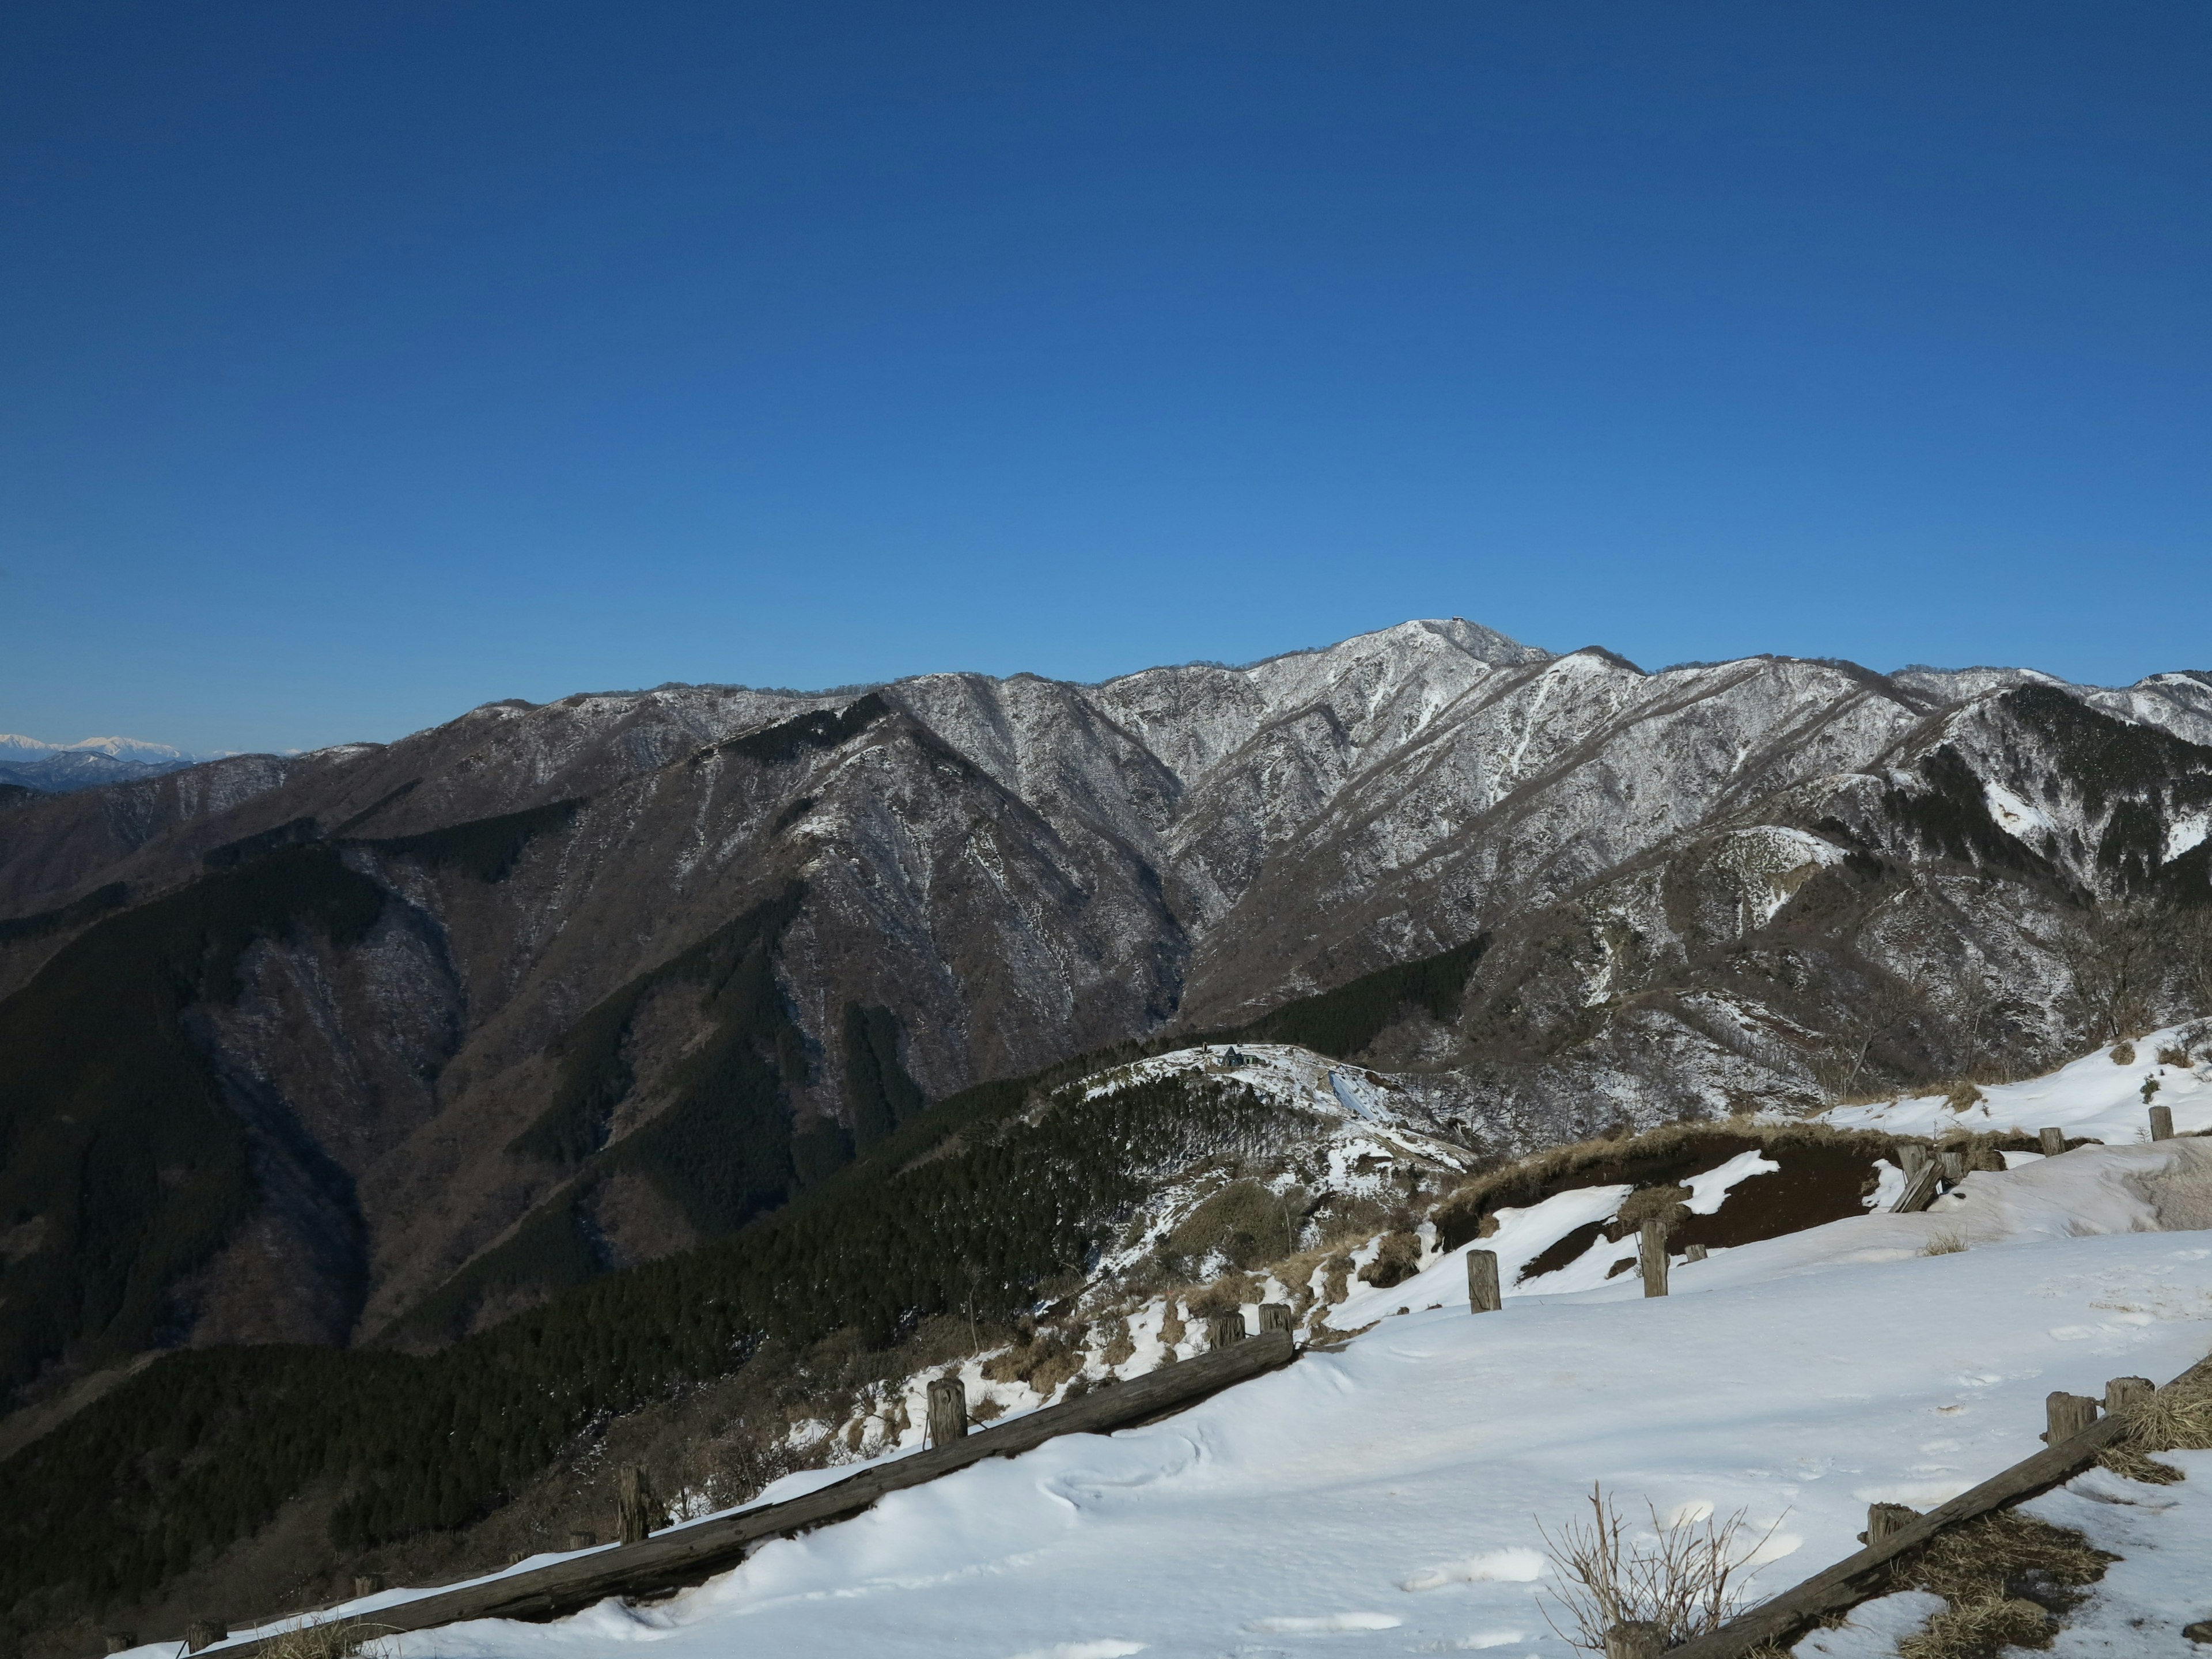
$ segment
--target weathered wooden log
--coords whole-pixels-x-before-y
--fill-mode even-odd
[[[2056,1127],[2046,1127],[2040,1129],[2039,1136],[2042,1152],[2046,1157],[2062,1156],[2066,1151],[2065,1137],[2062,1130]]]
[[[2047,1430],[2042,1437],[2048,1445],[2057,1445],[2072,1439],[2095,1424],[2099,1414],[2099,1402],[2092,1397],[2055,1391],[2046,1396]]]
[[[104,1632],[105,1652],[109,1655],[124,1652],[137,1645],[136,1635],[132,1632],[117,1630]]]
[[[1668,1259],[1666,1227],[1663,1221],[1655,1217],[1644,1222],[1639,1231],[1639,1261],[1644,1297],[1665,1297],[1668,1292]]]
[[[2174,1137],[2172,1108],[2163,1105],[2151,1105],[2148,1111],[2151,1137],[2154,1141],[2167,1139]]]
[[[641,1542],[654,1530],[666,1524],[666,1517],[656,1501],[647,1473],[641,1467],[629,1464],[620,1470],[617,1515],[617,1540],[626,1544]]]
[[[1502,1294],[1498,1256],[1493,1250],[1470,1249],[1467,1255],[1469,1300],[1471,1311],[1477,1313],[1502,1310]]]
[[[1878,1545],[1918,1517],[1920,1512],[1905,1505],[1889,1503],[1875,1503],[1869,1505],[1868,1528],[1860,1536],[1860,1541],[1870,1545]]]
[[[1295,1328],[1295,1319],[1291,1304],[1281,1303],[1261,1304],[1258,1309],[1260,1329],[1262,1335],[1270,1332],[1291,1333]]]
[[[953,1445],[966,1437],[969,1429],[964,1383],[957,1376],[933,1380],[927,1386],[927,1445],[933,1449]]]
[[[1893,1149],[1899,1168],[1909,1179],[1932,1161],[1932,1154],[1928,1146],[1919,1141],[1905,1140],[1893,1143]]]
[[[356,1599],[380,1593],[386,1587],[386,1577],[380,1573],[358,1573],[353,1578],[353,1594]]]
[[[1606,1632],[1604,1638],[1604,1659],[1659,1659],[1664,1649],[1664,1631],[1658,1623],[1641,1620],[1616,1623]]]
[[[1950,1148],[1941,1151],[1938,1157],[1942,1179],[1947,1188],[1955,1188],[1962,1182],[1966,1173],[1966,1154],[1963,1149]]]
[[[1908,1173],[1905,1189],[1892,1207],[1892,1213],[1915,1213],[1925,1211],[1936,1195],[1941,1167],[1931,1159],[1920,1163]]]
[[[2155,1385],[2148,1379],[2138,1376],[2110,1379],[2106,1384],[2103,1404],[2106,1413],[2116,1413],[2132,1407],[2147,1403],[2155,1392]]]
[[[1684,1257],[1686,1263],[1702,1261],[1708,1259],[1708,1247],[1702,1243],[1693,1243],[1687,1245],[1685,1249]]]
[[[228,1629],[223,1621],[202,1620],[188,1622],[185,1636],[186,1652],[195,1652],[227,1639]]]
[[[738,1563],[758,1541],[811,1529],[865,1511],[886,1493],[916,1486],[995,1455],[1016,1456],[1063,1434],[1109,1432],[1166,1417],[1228,1387],[1292,1361],[1298,1350],[1288,1333],[1271,1332],[1124,1382],[1095,1388],[1077,1400],[1001,1422],[944,1446],[881,1462],[804,1496],[661,1531],[645,1541],[489,1580],[453,1587],[377,1611],[373,1619],[380,1637],[488,1617],[541,1621],[577,1612],[608,1597],[656,1595],[700,1583]],[[236,1644],[222,1659],[252,1659],[280,1639],[272,1636]]]
[[[1239,1310],[1210,1316],[1208,1323],[1209,1348],[1219,1349],[1246,1339],[1248,1333],[1242,1312]]]

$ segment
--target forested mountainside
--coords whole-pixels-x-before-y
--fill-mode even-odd
[[[0,812],[0,1385],[28,1400],[149,1347],[282,1341],[430,1348],[611,1269],[668,1258],[775,1213],[947,1097],[1125,1042],[1167,1047],[1200,1032],[1266,1031],[1271,1009],[1350,985],[1360,1012],[1311,1042],[1402,1078],[1468,1147],[1517,1151],[1600,1129],[2040,1063],[2076,1039],[2205,1001],[2212,678],[2171,673],[2122,691],[2075,689],[2027,672],[1899,672],[1769,657],[1647,672],[1595,648],[1557,657],[1454,620],[1413,623],[1252,666],[1159,668],[1097,685],[946,674],[825,695],[693,687],[490,705],[396,744],[222,761]]]

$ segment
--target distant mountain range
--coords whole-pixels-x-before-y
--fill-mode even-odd
[[[1121,1236],[1156,1164],[1205,1145],[1237,1168],[1271,1133],[1233,1092],[1201,1092],[1072,1131],[1037,1115],[1055,1092],[1167,1050],[1278,1043],[1324,1055],[1352,1113],[1371,1089],[1473,1167],[1565,1141],[1757,1110],[1800,1111],[1911,1087],[1971,1108],[1978,1087],[2212,1010],[2212,675],[2183,671],[2100,690],[2019,669],[1899,670],[1767,655],[1649,672],[1597,647],[1556,655],[1455,618],[1414,623],[1249,665],[1158,667],[1098,684],[949,672],[814,694],[695,685],[490,703],[401,741],[205,762],[76,744],[26,763],[142,767],[125,781],[25,798],[0,815],[0,1418],[153,1348],[227,1349],[343,1370],[380,1401],[402,1350],[532,1354],[564,1377],[585,1340],[632,1401],[666,1391],[629,1334],[672,1330],[698,1310],[714,1365],[773,1336],[803,1347],[849,1327],[872,1345],[940,1316],[1013,1318]],[[392,1491],[380,1537],[460,1525],[550,1453],[505,1424],[499,1468]],[[915,1171],[929,1202],[886,1206],[881,1181]],[[149,1583],[196,1558],[196,1533],[143,1567]],[[507,1400],[478,1377],[449,1400]]]
[[[170,745],[118,736],[89,738],[73,744],[54,744],[19,734],[0,732],[0,790],[9,786],[40,793],[64,793],[106,784],[151,778],[205,761],[228,757],[234,751],[193,753]],[[25,798],[0,792],[0,806]]]

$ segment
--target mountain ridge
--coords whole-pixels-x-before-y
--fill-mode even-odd
[[[1092,684],[945,672],[825,694],[687,686],[486,704],[395,743],[229,758],[0,814],[0,998],[26,996],[64,951],[96,951],[143,908],[302,848],[380,896],[376,921],[338,944],[274,911],[239,952],[235,990],[185,1007],[178,1063],[205,1068],[255,1147],[243,1230],[172,1282],[169,1340],[362,1340],[463,1280],[494,1250],[538,1264],[483,1291],[465,1327],[592,1272],[683,1249],[731,1224],[639,1139],[723,1134],[743,1074],[760,1205],[801,1194],[854,1151],[870,1101],[944,1097],[1120,1043],[1246,1025],[1286,1003],[1486,939],[1459,1002],[1383,1023],[1361,1049],[1485,1143],[1516,1147],[1766,1098],[1813,1103],[1869,1075],[1911,1082],[2043,1059],[2083,1030],[2085,963],[2132,906],[2197,901],[2212,787],[2212,678],[2179,671],[2118,690],[2067,687],[2031,671],[1899,671],[1765,655],[1648,673],[1600,647],[1555,654],[1455,618],[1410,623],[1237,668],[1191,663]],[[796,893],[742,1005],[672,965],[784,892]],[[590,1052],[605,1100],[583,1138],[529,1133]],[[309,1295],[272,1299],[258,1261],[308,1263]],[[83,1331],[40,1364],[100,1358],[102,1337]],[[33,1124],[61,1109],[18,1091],[11,1111]],[[100,971],[142,972],[126,951]]]

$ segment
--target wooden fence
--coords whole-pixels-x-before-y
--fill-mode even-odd
[[[2046,1448],[1923,1515],[1898,1524],[1892,1518],[1870,1516],[1868,1547],[1703,1637],[1664,1651],[1666,1659],[1739,1659],[1761,1643],[1784,1638],[1825,1614],[1842,1612],[1887,1589],[1879,1569],[1948,1528],[2024,1500],[2081,1474],[2126,1431],[2127,1418],[2110,1413],[2068,1435],[2052,1434]],[[2054,1430],[2081,1422],[2085,1405],[2093,1417],[2096,1402],[2082,1396],[2053,1394],[2046,1415]],[[2148,1389],[2141,1379],[2122,1378],[2107,1386],[2107,1401],[2116,1404],[2137,1397],[2135,1385]],[[2174,1383],[2212,1371],[2210,1358],[2184,1372]]]
[[[926,1483],[991,1457],[1017,1455],[1061,1434],[1108,1432],[1158,1420],[1243,1380],[1291,1362],[1297,1352],[1289,1329],[1270,1328],[1194,1358],[1164,1365],[1134,1380],[1096,1387],[1076,1401],[1030,1413],[926,1450],[881,1462],[802,1497],[656,1533],[642,1540],[479,1583],[465,1584],[368,1613],[269,1621],[259,1637],[217,1643],[207,1650],[216,1659],[255,1654],[278,1641],[286,1625],[356,1622],[384,1635],[484,1618],[541,1620],[573,1613],[610,1596],[650,1596],[696,1583],[738,1564],[758,1542],[845,1518],[866,1510],[887,1493]]]

